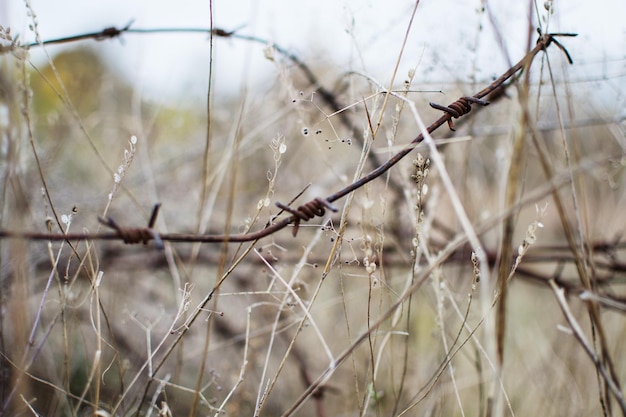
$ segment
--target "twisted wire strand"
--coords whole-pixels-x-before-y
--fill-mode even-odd
[[[430,102],[429,105],[434,108],[443,111],[452,117],[448,120],[448,125],[451,130],[454,131],[456,130],[453,125],[452,118],[458,118],[463,116],[471,111],[471,104],[478,104],[484,106],[490,105],[488,101],[479,98],[468,96],[464,96],[447,106],[443,106],[436,103]]]
[[[110,217],[105,218],[99,217],[100,223],[114,230],[122,241],[126,244],[137,244],[142,243],[145,245],[152,240],[154,240],[157,247],[162,249],[163,245],[162,239],[151,227],[141,228],[126,228],[121,226]]]
[[[283,210],[288,212],[294,216],[294,222],[293,220],[294,227],[292,233],[294,237],[296,236],[299,228],[300,221],[308,221],[316,217],[321,217],[325,215],[327,209],[337,213],[338,209],[333,206],[325,199],[320,198],[316,198],[294,209],[277,201],[276,206]]]

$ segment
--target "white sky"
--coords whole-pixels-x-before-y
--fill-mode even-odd
[[[386,83],[390,79],[414,2],[405,0],[214,0],[214,26],[229,29],[245,26],[238,32],[267,38],[294,52],[309,64],[332,67],[338,73],[351,69],[364,72]],[[486,79],[505,70],[507,65],[501,48],[497,46],[488,15],[476,12],[482,3],[478,0],[423,0],[419,7],[399,75],[403,80],[408,69],[419,63],[416,80],[444,80],[467,79],[474,64],[480,69],[479,78]],[[207,36],[171,34],[162,35],[128,34],[121,40],[110,40],[99,43],[96,47],[106,53],[110,62],[124,73],[132,85],[155,98],[181,94],[200,99],[206,95],[208,52]],[[31,0],[42,38],[48,39],[98,31],[110,26],[122,27],[134,19],[133,28],[209,27],[209,0]],[[572,1],[554,0],[556,12],[550,24],[551,32],[579,32],[579,38],[562,39],[577,64],[572,70],[578,76],[601,76],[626,71],[626,0]],[[260,83],[275,73],[275,68],[263,58],[262,47],[241,41],[216,39],[216,86],[223,91],[232,91],[240,86],[244,72],[255,82]],[[488,3],[512,60],[519,60],[525,46],[527,5],[525,1],[493,0]],[[0,0],[0,24],[11,27],[14,33],[19,33],[23,43],[33,40],[24,0]],[[36,48],[31,52],[34,60],[41,59],[42,53]],[[47,48],[50,54],[58,53],[60,46]],[[478,36],[478,28],[482,24],[484,31]],[[472,51],[478,39],[478,51]],[[93,46],[95,41],[83,41]]]

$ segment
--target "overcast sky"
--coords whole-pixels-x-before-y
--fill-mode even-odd
[[[318,67],[327,66],[339,73],[349,69],[365,72],[386,83],[389,79],[415,2],[403,0],[214,0],[214,26],[226,29],[242,28],[238,32],[266,38],[294,52],[305,61]],[[404,77],[408,69],[417,65],[417,81],[468,79],[474,63],[479,70],[478,78],[488,79],[506,69],[506,53],[515,61],[521,57],[525,45],[528,2],[501,0],[487,2],[496,25],[484,13],[480,13],[481,2],[466,0],[423,0],[419,6],[399,76]],[[200,99],[206,94],[208,46],[206,35],[157,35],[127,34],[123,40],[108,40],[97,45],[111,63],[123,73],[135,87],[156,98],[183,93]],[[209,0],[54,0],[31,0],[42,39],[49,39],[96,31],[111,26],[122,27],[132,20],[134,28],[209,27]],[[554,1],[555,12],[550,23],[551,32],[579,32],[579,38],[563,40],[577,64],[576,76],[606,76],[626,72],[626,0],[561,1]],[[263,47],[241,41],[218,39],[216,53],[216,85],[223,91],[231,91],[239,87],[244,73],[257,83],[271,76],[275,69],[263,56]],[[0,24],[11,27],[25,43],[35,38],[28,28],[30,22],[24,0],[3,0],[0,4]],[[506,51],[497,45],[494,27],[500,31]],[[33,60],[41,59],[41,51],[32,50]],[[58,52],[61,47],[49,47],[50,55]],[[541,0],[539,10],[545,13]]]

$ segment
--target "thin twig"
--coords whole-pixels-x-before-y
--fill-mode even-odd
[[[558,303],[575,337],[585,352],[593,362],[597,370],[602,376],[608,387],[613,394],[621,409],[622,414],[626,415],[626,400],[619,385],[618,381],[614,379],[611,370],[607,369],[607,365],[604,360],[595,353],[593,347],[586,338],[580,325],[572,313],[565,298],[563,289],[557,286],[553,279],[549,283],[554,293]]]

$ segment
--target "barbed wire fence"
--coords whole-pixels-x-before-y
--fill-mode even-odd
[[[471,96],[463,96],[448,105],[430,103],[431,108],[444,112],[385,162],[375,153],[368,153],[367,157],[374,170],[324,197],[317,197],[303,204],[276,202],[278,213],[272,216],[265,226],[255,231],[237,234],[160,233],[155,226],[161,203],[155,204],[147,226],[127,226],[111,216],[99,217],[99,221],[109,232],[54,233],[55,225],[50,223],[48,233],[32,231],[0,229],[0,239],[15,239],[46,242],[65,242],[73,246],[78,242],[115,241],[130,245],[138,244],[151,245],[160,250],[168,243],[211,243],[225,245],[232,243],[251,242],[227,270],[223,271],[213,287],[185,320],[181,329],[171,332],[175,338],[168,346],[161,360],[153,364],[150,356],[151,376],[156,374],[198,318],[208,310],[208,305],[235,267],[253,251],[254,243],[271,236],[290,226],[294,238],[304,223],[341,211],[334,203],[380,178],[429,138],[430,134],[446,124],[452,131],[480,109],[494,107],[509,87],[518,85],[522,76],[527,76],[531,66],[538,56],[556,45],[570,64],[574,62],[561,40],[576,35],[567,33],[541,33],[534,47],[515,64],[486,87]],[[626,246],[620,235],[613,239],[590,242],[588,249],[595,273],[589,280],[583,262],[585,258],[572,240],[561,246],[531,246],[535,236],[529,235],[520,247],[517,259],[524,257],[524,263],[509,265],[510,272],[552,288],[557,296],[561,290],[587,301],[591,325],[598,335],[593,348],[577,328],[563,298],[557,298],[577,337],[597,369],[600,381],[603,407],[608,408],[614,399],[622,413],[626,415],[626,403],[622,394],[618,374],[603,329],[599,308],[620,312],[626,311],[626,299],[610,290],[615,278],[626,272],[626,264],[619,259]],[[299,361],[306,390],[282,413],[292,416],[307,400],[314,399],[318,405],[318,415],[324,415],[320,408],[326,394],[334,388],[325,385],[338,367],[348,360],[361,345],[367,343],[374,332],[396,314],[441,262],[460,258],[472,237],[466,229],[462,234],[452,234],[435,261],[416,275],[412,284],[374,321],[368,321],[366,330],[352,340],[350,346],[337,355],[330,355],[331,363],[317,378],[312,378],[300,352],[294,345],[297,335],[291,340],[285,359],[290,354]],[[359,129],[342,109],[347,108],[333,92],[323,87],[314,73],[297,55],[265,39],[241,34],[237,30],[211,29],[133,29],[132,22],[121,28],[110,27],[101,31],[52,40],[42,40],[29,45],[20,45],[5,29],[4,38],[10,44],[0,47],[0,54],[18,53],[23,49],[88,40],[102,41],[134,34],[181,32],[197,32],[217,37],[268,45],[302,71],[306,80],[347,129],[356,133],[352,136],[360,141]],[[558,190],[572,183],[578,175],[585,175],[606,160],[588,162],[561,176],[553,173],[545,187],[512,206],[495,218],[474,229],[486,230],[515,216],[519,209],[552,194],[558,201]],[[502,262],[497,251],[478,252],[475,268],[491,268]],[[579,269],[570,273],[539,273],[528,265],[547,263],[559,264],[562,269],[574,265]],[[150,403],[154,407],[155,400],[149,401],[150,385],[157,379],[152,379],[146,385],[136,410],[137,416],[144,405]],[[112,415],[123,409],[132,382],[112,408]],[[435,375],[440,376],[458,351],[449,350]],[[3,411],[7,409],[18,393],[19,383],[4,398]],[[403,100],[400,93],[380,87],[379,94]],[[503,294],[508,281],[504,279],[498,288],[499,292],[490,302],[495,303]],[[416,183],[424,172],[424,165],[416,162]],[[266,396],[259,395],[256,412],[260,412],[265,404]],[[408,402],[405,413],[421,401],[421,397]],[[390,178],[390,187],[401,192],[402,186]],[[410,266],[411,262],[400,258],[393,260]],[[327,273],[332,261],[328,258],[323,274]],[[298,326],[298,333],[307,321],[304,317]],[[62,222],[56,219],[57,226],[62,230]],[[86,402],[84,398],[77,398],[77,403]],[[367,398],[376,398],[376,391]],[[476,253],[477,245],[470,245]],[[371,134],[376,129],[370,124]],[[91,404],[95,410],[98,401]],[[482,274],[477,269],[476,278]],[[498,338],[504,333],[500,328]],[[154,352],[163,346],[164,340]],[[504,342],[500,340],[499,350]]]

